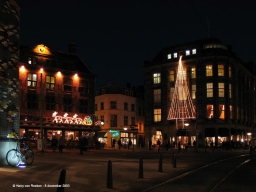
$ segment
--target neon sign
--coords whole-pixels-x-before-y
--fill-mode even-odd
[[[119,135],[119,131],[111,130],[109,130],[109,131],[113,138],[114,137],[118,137]]]
[[[68,124],[86,125],[91,125],[93,124],[91,116],[85,116],[84,119],[77,117],[79,115],[75,114],[73,117],[69,117],[68,114],[69,113],[66,113],[62,116],[57,116],[57,113],[59,113],[55,111],[52,115],[52,116],[54,119],[53,118],[53,122],[57,123]]]

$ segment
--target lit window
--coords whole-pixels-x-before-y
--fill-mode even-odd
[[[196,69],[197,68],[193,67],[191,69],[191,77],[192,79],[196,78]]]
[[[170,89],[170,101],[173,97],[173,96],[175,89],[176,88],[172,87]]]
[[[186,56],[189,56],[190,54],[190,50],[186,50]]]
[[[177,53],[172,54],[174,55],[174,58],[177,58],[177,56],[178,58]]]
[[[153,83],[156,84],[160,84],[161,82],[161,77],[160,73],[154,73],[153,76]]]
[[[213,97],[213,83],[208,83],[206,84],[207,88],[207,97]]]
[[[210,119],[214,117],[214,110],[213,105],[207,105],[207,118],[211,118]]]
[[[231,104],[229,107],[230,109],[229,113],[230,115],[230,119],[233,119],[233,108]]]
[[[212,76],[213,74],[212,69],[212,65],[206,65],[206,76]]]
[[[232,98],[232,84],[229,84],[229,98]]]
[[[225,105],[219,105],[219,119],[220,119],[224,120],[225,118]]]
[[[224,97],[224,83],[218,83],[219,95],[219,97]]]
[[[167,57],[167,59],[171,59],[171,54],[168,54]]]
[[[224,65],[218,65],[218,76],[224,76]]]
[[[175,78],[175,75],[174,70],[171,70],[170,73],[170,82],[174,82]]]
[[[192,49],[192,54],[196,54],[196,49]]]
[[[55,83],[55,77],[51,76],[46,76],[46,89],[54,89]]]
[[[229,68],[229,77],[232,77],[232,71],[230,65]]]
[[[196,99],[196,85],[192,85],[192,99]]]
[[[161,89],[154,89],[154,103],[158,103],[161,102]]]
[[[161,109],[154,109],[154,122],[160,122],[161,120]]]
[[[36,87],[37,83],[37,75],[36,74],[28,73],[27,80],[27,86],[30,87]]]

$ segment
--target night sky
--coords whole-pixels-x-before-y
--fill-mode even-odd
[[[211,37],[219,38],[223,43],[232,45],[233,50],[240,59],[245,62],[252,61],[256,62],[256,1],[248,0],[137,0],[45,0],[41,1],[35,0],[21,0],[21,11],[20,40],[22,45],[31,45],[44,44],[53,50],[67,52],[69,43],[73,43],[77,45],[77,54],[93,73],[97,75],[96,83],[97,87],[103,86],[110,82],[125,85],[130,82],[132,86],[143,85],[143,65],[145,60],[152,60],[163,47],[176,45],[204,38]]]

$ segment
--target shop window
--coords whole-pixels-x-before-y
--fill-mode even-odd
[[[110,115],[110,126],[113,127],[117,127],[117,115]]]
[[[213,74],[212,65],[206,65],[206,76],[212,76]]]
[[[224,97],[224,83],[218,83],[219,95],[219,97]]]
[[[207,98],[212,97],[213,97],[213,83],[208,83],[206,84],[207,90]]]
[[[51,76],[46,76],[46,89],[49,89],[54,90],[55,82],[55,77]]]
[[[161,89],[154,89],[154,103],[158,103],[161,102]]]
[[[80,99],[79,102],[79,112],[82,113],[88,113],[88,100],[86,99]]]
[[[29,73],[27,75],[27,86],[30,87],[36,87],[37,85],[37,74]]]
[[[218,76],[224,76],[224,65],[218,65]]]
[[[207,105],[207,118],[210,118],[208,119],[214,118],[214,109],[213,105]]]
[[[110,101],[110,109],[116,109],[117,108],[116,103],[116,101]]]
[[[170,72],[170,82],[174,82],[175,80],[175,72],[176,71],[172,70]]]
[[[154,73],[153,76],[153,83],[156,84],[160,84],[161,82],[161,77],[160,73]]]
[[[154,109],[154,122],[160,122],[161,120],[161,109]]]
[[[124,116],[124,126],[128,126],[128,116]]]
[[[38,109],[38,99],[37,94],[33,93],[28,93],[27,96],[27,108],[30,109]]]
[[[194,79],[196,78],[196,69],[197,68],[193,67],[191,69],[191,78]]]
[[[219,105],[219,119],[220,119],[224,120],[225,118],[225,105]]]
[[[55,96],[51,95],[52,96],[46,96],[45,98],[46,106],[46,110],[55,110]]]

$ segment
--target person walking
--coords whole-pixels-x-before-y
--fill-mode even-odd
[[[179,140],[178,145],[178,153],[180,153],[181,149],[181,142]]]
[[[120,151],[121,146],[122,146],[120,138],[118,141],[118,146]]]
[[[132,144],[131,140],[129,138],[128,147],[128,151],[129,149]]]
[[[115,148],[116,141],[117,140],[113,139],[112,144],[112,148]]]
[[[85,150],[86,144],[86,138],[83,136],[79,138],[79,145],[80,151],[80,155],[83,155],[83,151]]]
[[[52,145],[51,143],[53,151],[54,152],[55,152],[58,145],[58,141],[55,135],[52,139]]]
[[[58,142],[59,144],[59,152],[62,153],[63,152],[64,144],[65,142],[63,137],[61,135]]]
[[[157,152],[159,153],[160,151],[160,147],[161,143],[159,139],[157,140],[157,144],[158,148],[157,146],[158,150]]]

